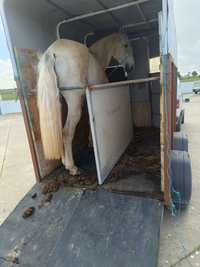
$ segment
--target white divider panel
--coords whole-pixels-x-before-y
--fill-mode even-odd
[[[93,142],[99,184],[103,184],[103,183],[129,144],[132,139],[133,135],[133,127],[131,111],[130,96],[129,89],[129,85],[125,85],[114,87],[109,87],[109,84],[108,87],[103,89],[99,87],[93,90],[87,90],[87,99]]]

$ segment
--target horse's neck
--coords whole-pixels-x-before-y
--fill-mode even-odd
[[[104,40],[102,43],[101,40],[91,46],[90,50],[91,52],[96,58],[103,68],[106,68],[109,64],[111,60],[113,52],[113,48],[114,50],[112,39],[109,43],[107,40]]]
[[[107,57],[109,56],[105,55],[105,51],[101,50],[96,51],[98,52],[94,51],[91,51],[91,53],[94,57],[99,63],[104,70],[107,66],[108,66],[111,59],[111,57]]]
[[[87,80],[89,85],[100,84],[100,83],[104,83],[108,82],[105,72],[98,60],[91,52],[89,59],[88,74]]]

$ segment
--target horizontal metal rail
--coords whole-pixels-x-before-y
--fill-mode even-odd
[[[107,89],[115,87],[118,87],[126,85],[137,84],[146,83],[155,81],[159,81],[160,79],[160,77],[153,77],[151,78],[147,78],[131,80],[124,81],[118,82],[114,82],[102,84],[95,85],[89,86],[89,90],[96,90]]]
[[[61,91],[74,90],[82,90],[86,88],[87,87],[75,86],[70,86],[68,87],[59,87],[59,91],[60,91],[63,92]]]
[[[157,22],[158,21],[157,17],[156,19],[153,19],[140,22],[136,23],[129,24],[122,26],[121,30],[122,28],[122,30],[133,27],[141,26],[146,24],[150,24],[154,22]]]
[[[60,26],[65,23],[68,23],[80,20],[91,17],[107,13],[114,11],[115,11],[126,8],[137,5],[147,2],[151,1],[149,0],[138,0],[133,2],[120,5],[114,7],[101,10],[84,14],[70,18],[71,19],[66,19],[62,21],[57,24],[57,30],[56,28],[57,34],[57,38],[60,39]]]
[[[158,77],[154,77],[150,78],[146,78],[142,79],[130,80],[118,82],[113,82],[101,84],[86,86],[85,87],[77,86],[59,87],[59,90],[60,92],[70,90],[84,90],[87,88],[90,90],[94,90],[107,89],[115,87],[117,87],[125,85],[137,84],[150,82],[158,80],[160,80],[160,78]],[[29,91],[28,95],[36,95],[37,93],[37,89],[31,89],[33,90]]]

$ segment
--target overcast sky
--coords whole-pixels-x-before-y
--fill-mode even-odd
[[[1,19],[0,17],[0,89],[7,89],[14,88],[16,87],[15,83],[13,79],[13,75],[12,66],[5,38],[2,24]]]
[[[196,70],[200,73],[200,0],[174,0],[175,16],[177,33],[178,51],[178,64],[179,70],[183,73],[191,72],[192,70]]]
[[[200,0],[173,0],[174,4],[176,25],[177,32],[178,52],[178,67],[180,72],[183,73],[191,72],[196,69],[200,74]],[[10,88],[15,87],[15,84],[12,77],[13,77],[12,69],[8,51],[6,44],[2,25],[0,19],[0,89],[6,88]]]

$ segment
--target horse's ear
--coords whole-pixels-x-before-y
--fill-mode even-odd
[[[86,34],[85,34],[83,42],[84,45],[88,47],[88,39],[91,35],[92,36],[96,34],[94,32],[90,32]]]

